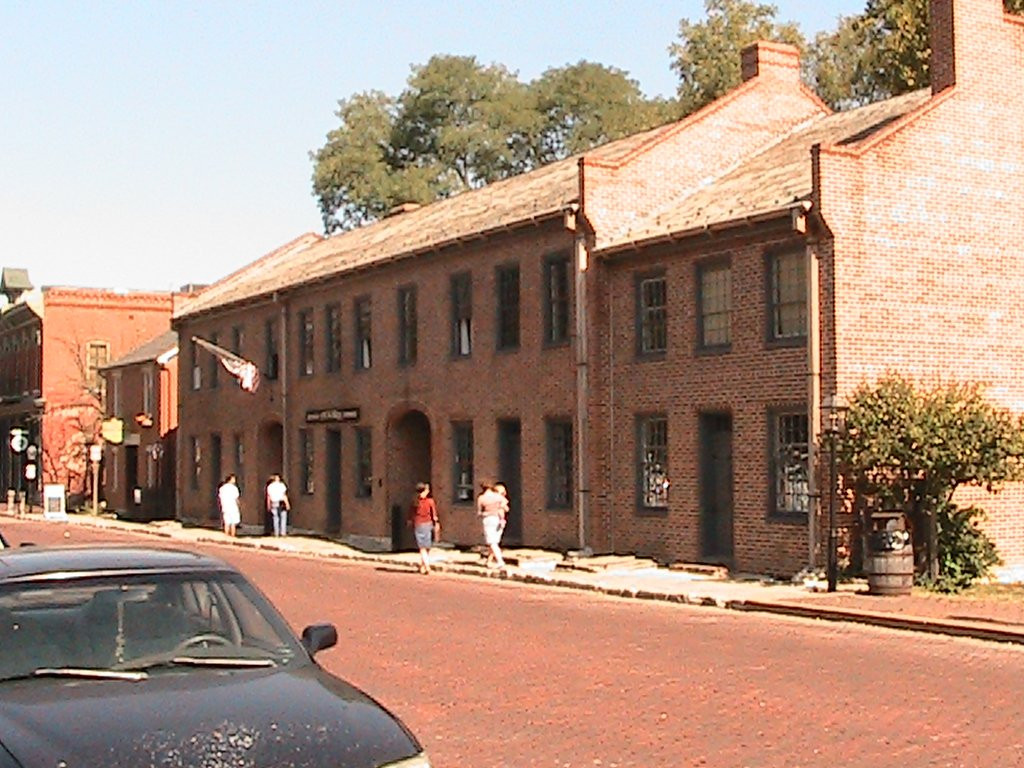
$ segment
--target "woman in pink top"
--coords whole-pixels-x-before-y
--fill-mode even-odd
[[[487,567],[505,569],[505,564],[500,547],[500,541],[509,507],[508,500],[502,484],[482,483],[482,493],[477,497],[477,511],[481,520],[486,544],[489,548],[487,560]]]

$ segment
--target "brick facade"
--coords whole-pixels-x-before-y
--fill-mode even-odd
[[[175,317],[181,338],[245,338],[240,353],[269,372],[264,335],[269,320],[276,324],[279,373],[250,396],[221,373],[218,387],[195,383],[185,342],[182,346],[179,516],[215,519],[214,492],[222,475],[237,470],[243,485],[243,522],[261,524],[263,486],[269,473],[283,471],[290,486],[295,526],[388,547],[409,543],[392,510],[402,515],[416,480],[431,479],[450,542],[475,545],[480,537],[471,503],[456,501],[455,444],[472,427],[473,477],[512,479],[518,518],[509,536],[519,544],[641,553],[661,559],[724,562],[741,571],[789,573],[822,558],[815,482],[820,484],[822,403],[894,369],[928,384],[950,375],[986,383],[997,402],[1024,411],[1023,316],[1014,299],[1024,166],[1020,97],[1005,85],[1024,59],[1024,24],[1002,12],[1000,1],[932,0],[935,92],[919,92],[835,116],[799,82],[795,49],[764,42],[744,51],[742,86],[683,121],[607,145],[575,159],[575,186],[564,163],[323,240],[307,235],[222,281]],[[569,258],[573,318],[567,322],[565,343],[546,345],[549,286],[544,280],[551,255]],[[1024,562],[1016,488],[984,501],[993,514],[988,524],[1007,563]],[[496,350],[498,268],[513,264],[519,268],[519,347]],[[470,275],[472,355],[455,355],[453,275]],[[413,286],[418,300],[416,364],[402,363],[398,296]],[[372,322],[373,366],[356,370],[356,305],[362,299]],[[324,367],[329,306],[340,311],[342,366],[332,373]],[[372,447],[370,488],[357,481],[357,441],[368,436]],[[568,480],[557,457],[570,433],[574,455]],[[552,481],[569,495],[552,504]]]

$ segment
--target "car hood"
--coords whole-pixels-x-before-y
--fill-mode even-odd
[[[0,683],[0,739],[5,749],[23,766],[100,766],[182,768],[193,766],[322,768],[372,768],[419,753],[418,742],[397,719],[361,691],[310,664],[296,669],[219,670],[189,669],[158,671],[140,682],[46,678]],[[1,748],[0,765],[5,765]]]

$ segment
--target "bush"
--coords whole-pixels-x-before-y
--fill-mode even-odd
[[[985,511],[977,507],[961,508],[951,503],[939,509],[937,519],[938,531],[939,577],[934,582],[926,577],[919,581],[922,585],[939,592],[956,593],[968,588],[978,579],[987,575],[991,567],[1001,562],[994,544],[977,525],[977,521],[984,519]]]

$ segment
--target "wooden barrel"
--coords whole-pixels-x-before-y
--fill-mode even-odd
[[[869,551],[866,556],[864,567],[867,577],[869,594],[892,596],[907,595],[911,593],[914,580],[914,563],[913,546],[907,544],[897,549],[878,551]]]

